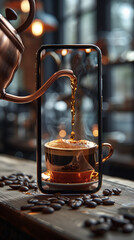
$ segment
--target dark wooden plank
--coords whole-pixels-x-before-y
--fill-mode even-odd
[[[90,209],[83,206],[77,210],[73,210],[65,205],[60,211],[56,211],[52,214],[32,213],[28,211],[20,211],[20,206],[27,203],[28,198],[31,198],[33,195],[40,198],[45,198],[45,196],[39,192],[28,195],[24,193],[17,191],[12,191],[7,189],[10,187],[5,187],[0,189],[0,217],[8,221],[16,226],[20,229],[32,236],[36,239],[63,239],[86,240],[91,238],[89,230],[83,227],[83,224],[86,219],[90,217],[97,217],[103,214],[114,216],[118,216],[122,212],[128,211],[134,214],[134,189],[133,182],[104,176],[103,179],[102,189],[97,193],[102,194],[103,189],[107,188],[111,188],[119,186],[122,190],[121,196],[111,196],[110,198],[115,200],[115,205],[111,206],[105,206],[101,205],[94,209]],[[0,161],[1,169],[0,175],[7,175],[16,171],[21,171],[36,176],[36,163],[31,161],[29,162],[22,160],[12,159],[5,157],[0,157]],[[116,239],[121,240],[126,239],[130,240],[134,239],[134,233],[129,234],[125,235],[125,234],[114,232],[115,233],[108,232],[105,238],[109,240],[114,240]],[[102,237],[94,237],[93,240],[100,239],[105,239]]]

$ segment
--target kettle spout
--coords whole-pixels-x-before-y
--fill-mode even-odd
[[[10,101],[16,103],[20,103],[22,104],[31,102],[35,100],[44,94],[47,90],[52,84],[54,82],[59,78],[61,77],[65,77],[65,76],[69,78],[72,85],[72,82],[76,84],[77,84],[77,79],[72,70],[71,70],[63,69],[65,70],[60,70],[54,73],[46,82],[43,86],[34,93],[27,96],[23,96],[23,97],[13,95],[6,93],[5,88],[0,94],[0,99],[7,100],[5,101]]]

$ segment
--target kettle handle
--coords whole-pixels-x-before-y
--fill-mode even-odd
[[[35,11],[35,0],[28,0],[30,5],[30,11],[28,16],[25,22],[15,30],[19,33],[20,33],[26,30],[32,22],[34,17]]]

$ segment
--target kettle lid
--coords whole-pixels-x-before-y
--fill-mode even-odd
[[[6,35],[14,44],[20,52],[21,53],[23,53],[24,49],[24,46],[20,37],[15,28],[11,25],[9,21],[5,20],[7,19],[5,18],[0,14],[0,28]]]

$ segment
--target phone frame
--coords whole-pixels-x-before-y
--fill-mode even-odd
[[[91,48],[96,50],[97,51],[98,63],[98,110],[98,133],[99,131],[98,140],[98,159],[99,165],[98,170],[99,174],[98,179],[98,185],[95,189],[89,190],[81,190],[77,191],[69,190],[58,190],[58,192],[65,194],[83,194],[81,193],[89,194],[97,192],[101,188],[102,182],[102,65],[101,60],[102,58],[101,51],[98,46],[91,44],[72,44],[68,45],[62,44],[53,44],[51,45],[43,45],[39,48],[37,52],[36,65],[36,77],[37,81],[36,85],[37,91],[41,86],[41,53],[43,50],[52,49],[82,49]],[[36,151],[37,171],[37,178],[39,190],[43,193],[48,194],[53,194],[57,192],[57,190],[47,190],[43,188],[42,183],[41,175],[42,171],[41,161],[42,161],[41,140],[42,136],[41,135],[41,97],[40,97],[36,100],[37,104],[37,147]]]

